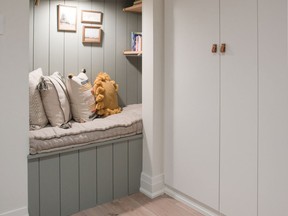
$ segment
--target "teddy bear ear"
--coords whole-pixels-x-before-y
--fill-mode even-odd
[[[68,77],[70,79],[72,79],[73,78],[73,74],[69,74]]]

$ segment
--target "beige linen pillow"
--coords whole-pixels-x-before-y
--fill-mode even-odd
[[[55,72],[50,76],[42,76],[42,80],[39,86],[44,107],[47,116],[49,121],[52,126],[58,126],[64,128],[71,127],[68,123],[71,119],[71,115],[69,98],[66,86],[63,80],[62,76],[59,72]]]
[[[95,99],[91,92],[92,86],[86,74],[84,69],[83,72],[79,73],[78,76],[69,75],[66,83],[71,105],[72,115],[74,120],[81,123],[91,120],[94,113],[92,110],[95,104]]]
[[[33,71],[29,73],[29,116],[30,130],[32,130],[39,129],[44,127],[48,124],[48,120],[46,116],[42,102],[40,93],[37,87],[40,81],[41,76],[43,76],[42,69],[40,68],[38,69]]]

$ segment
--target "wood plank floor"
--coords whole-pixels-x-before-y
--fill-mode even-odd
[[[203,215],[189,207],[170,197],[166,195],[164,195],[152,200],[141,193],[138,193],[133,195],[116,200],[112,202],[100,205],[94,208],[88,209],[73,215],[74,216],[134,216],[203,216]]]

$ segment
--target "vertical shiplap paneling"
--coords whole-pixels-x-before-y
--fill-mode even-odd
[[[104,71],[104,45],[103,47],[105,35],[104,30],[102,33],[102,44],[92,44],[92,58],[91,56],[92,62],[92,73],[91,82],[95,82],[94,81],[97,75],[100,71]],[[104,14],[104,10],[105,4],[104,0],[96,0],[98,1],[93,0],[92,3],[92,10],[98,11],[103,13],[103,19],[102,28],[104,28],[105,24],[106,14]]]
[[[34,65],[34,1],[32,0],[30,0],[30,9],[29,26],[29,58],[30,56],[29,63],[29,70],[32,71],[33,71]]]
[[[87,77],[91,79],[92,74],[91,69],[92,71],[92,65],[91,67],[92,62],[91,55],[92,50],[91,43],[82,43],[82,29],[84,25],[89,26],[91,26],[91,24],[89,24],[81,23],[81,11],[84,10],[91,10],[91,6],[92,4],[91,0],[83,0],[78,2],[78,27],[77,25],[78,31],[77,29],[79,37],[78,38],[78,62],[78,72],[80,72],[84,67],[86,70]]]
[[[82,34],[77,31],[77,33],[73,32],[66,32],[64,33],[65,37],[65,55],[64,53],[65,58],[64,63],[65,61],[64,74],[63,74],[66,78],[70,73],[77,74],[78,74],[78,67],[79,69],[78,62],[78,58],[79,60],[78,54],[79,56],[78,47],[78,37]],[[74,6],[78,7],[78,1],[69,0],[65,0],[65,5]],[[80,26],[80,23],[77,23],[77,29],[79,24]],[[79,16],[79,12],[77,15]]]
[[[54,1],[50,1],[50,47],[49,60],[50,58],[49,65],[50,65],[49,70],[49,74],[53,74],[56,71],[61,72],[59,73],[64,74],[64,33],[62,32],[58,32],[57,27],[57,5],[64,5],[64,0],[52,0]]]
[[[40,208],[39,210],[40,204],[40,200],[39,193],[40,195],[39,188],[39,159],[28,160],[28,175],[29,179],[28,184],[28,192],[29,212],[29,216],[39,216],[40,214]]]
[[[111,79],[115,79],[116,75],[115,71],[116,61],[115,51],[116,51],[115,47],[116,43],[116,31],[115,33],[116,25],[116,0],[106,0],[105,3],[105,8],[104,12],[105,16],[104,37],[104,66],[104,70],[110,75]]]
[[[126,43],[127,22],[126,21],[127,17],[127,13],[124,13],[123,10],[125,4],[125,0],[117,0],[116,24],[116,33],[117,37],[116,44],[116,80],[115,80],[119,85],[118,96],[119,94],[119,102],[120,106],[124,106],[127,104],[126,89],[126,58],[123,54],[123,51],[127,49],[126,44]]]
[[[138,77],[137,75],[138,79],[138,85],[137,83],[138,87],[138,99],[137,103],[142,103],[142,57],[141,57],[139,58],[138,59],[137,71]],[[141,14],[137,16],[138,20],[138,31],[141,32],[142,32],[142,16]]]
[[[138,82],[137,86],[138,90],[137,93],[138,91],[138,99],[137,103],[142,103],[142,58],[139,58],[138,61]]]
[[[43,216],[60,216],[60,180],[59,155],[56,155],[44,158],[40,158],[40,215]]]
[[[142,139],[138,139],[134,140],[130,140],[129,142],[128,149],[129,147],[128,153],[129,151],[129,194],[131,194],[139,192],[140,184],[140,180],[142,169]]]
[[[142,169],[142,138],[138,138],[134,140],[129,140],[112,144],[107,144],[100,147],[90,148],[56,155],[52,156],[48,156],[38,159],[28,159],[29,207],[29,214],[32,216],[63,216],[70,215],[79,210],[87,209],[101,203],[112,201],[113,198],[117,198],[140,191],[139,190],[140,184],[140,176]]]
[[[98,193],[97,202],[99,204],[107,202],[112,201],[113,197],[113,168],[112,145],[106,145],[97,148],[97,195]]]
[[[128,194],[128,142],[123,142],[121,143],[117,143],[113,145],[113,182],[114,196],[113,198],[115,199],[129,195]]]
[[[70,215],[79,211],[79,178],[78,153],[76,150],[75,152],[62,154],[60,156],[60,165],[61,193],[61,216]]]
[[[79,151],[79,156],[80,186],[80,194],[79,192],[80,200],[80,208],[81,212],[82,210],[90,208],[96,206],[97,200],[96,193],[97,195],[97,190],[96,186],[97,182],[96,175],[96,156],[97,158],[96,152],[96,148],[91,149],[83,150]]]
[[[82,68],[86,68],[88,76],[92,83],[100,71],[104,71],[110,74],[111,78],[116,80],[119,85],[119,102],[121,106],[142,102],[142,59],[130,57],[126,58],[122,53],[124,49],[130,49],[130,35],[132,31],[141,31],[141,15],[129,13],[124,13],[122,10],[127,4],[126,0],[64,0],[42,0],[40,5],[34,8],[32,3],[30,20],[32,26],[31,29],[31,41],[30,53],[31,59],[31,70],[41,66],[45,75],[51,74],[55,71],[61,72],[65,77],[70,73],[78,74]],[[82,34],[81,9],[90,9],[103,12],[103,39],[101,44],[82,44]],[[78,7],[78,15],[77,32],[62,32],[57,30],[57,4],[63,4]],[[132,0],[128,3],[132,4]]]
[[[127,82],[126,86],[127,98],[127,104],[133,104],[137,103],[138,99],[138,93],[137,89],[138,81],[138,73],[137,69],[138,65],[138,57],[127,57]],[[127,31],[127,37],[126,35],[127,41],[127,47],[131,47],[131,32],[137,32],[138,30],[137,14],[131,13],[127,13],[127,26],[128,24]]]
[[[50,4],[49,0],[42,0],[40,5],[39,6],[35,6],[34,11],[34,67],[35,69],[41,67],[45,75],[49,73],[49,34],[50,36],[49,30],[49,26],[50,8]]]

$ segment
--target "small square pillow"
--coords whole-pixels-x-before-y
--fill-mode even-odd
[[[92,91],[92,93],[95,97],[96,101],[96,105],[94,109],[94,110],[97,115],[106,117],[106,116],[119,113],[121,112],[121,109],[118,104],[118,96],[117,94],[118,90],[118,86],[115,82],[115,81],[111,80],[110,76],[106,73],[102,72],[100,72],[96,78]]]
[[[66,86],[61,74],[59,72],[55,72],[50,76],[42,76],[41,81],[39,85],[39,89],[41,94],[42,100],[46,114],[50,123],[53,127],[57,126],[63,128],[69,128],[70,126],[69,122],[71,119],[70,103],[68,94]]]
[[[69,94],[71,105],[72,115],[74,120],[80,123],[83,123],[93,119],[92,118],[94,113],[92,110],[95,103],[95,99],[91,92],[92,86],[86,74],[85,75],[86,70],[84,68],[83,72],[79,73],[78,76],[69,75],[66,83],[68,92]]]
[[[34,130],[39,129],[44,127],[48,124],[48,120],[46,116],[42,102],[40,93],[37,87],[40,81],[41,76],[43,76],[42,69],[40,68],[38,69],[33,71],[29,73],[29,116],[30,130]]]

